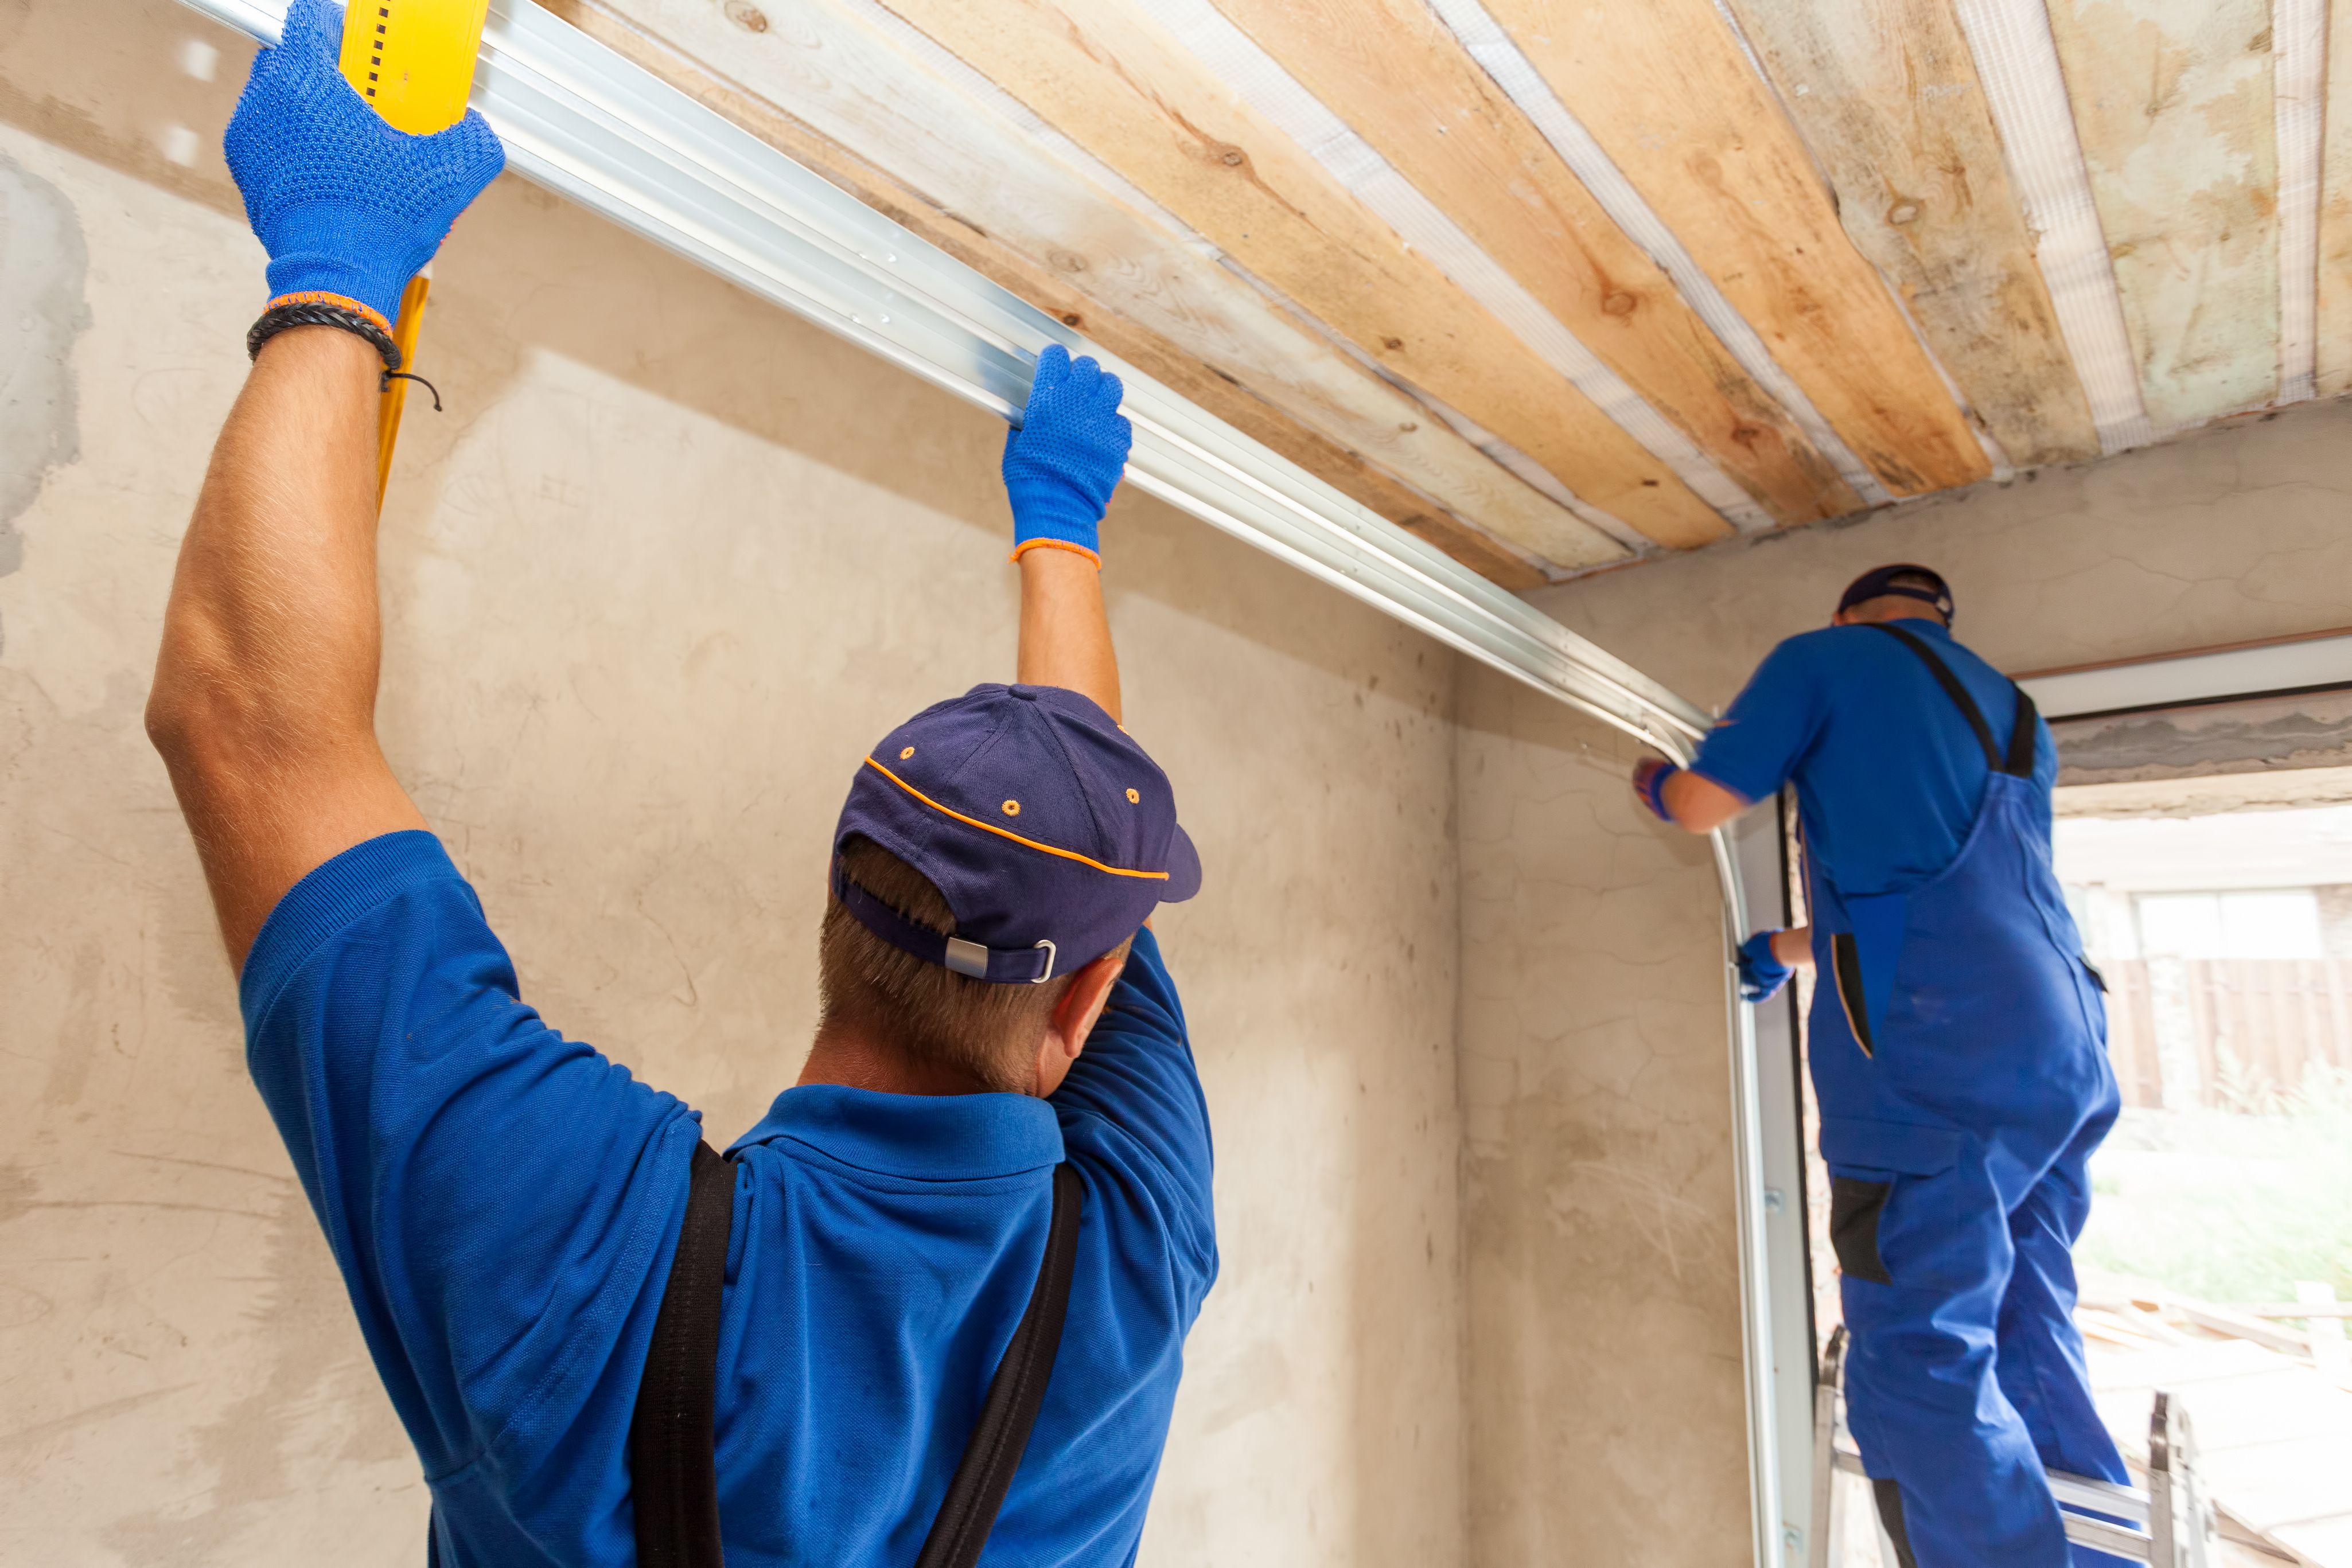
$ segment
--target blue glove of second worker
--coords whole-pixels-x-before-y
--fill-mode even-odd
[[[1773,939],[1780,933],[1768,930],[1754,934],[1738,947],[1736,960],[1742,998],[1752,1003],[1769,999],[1786,984],[1793,970],[1780,961],[1773,950]]]
[[[1637,766],[1633,778],[1633,787],[1638,800],[1659,820],[1671,825],[1675,821],[1664,798],[1664,790],[1668,780],[1682,769],[1675,764],[1654,758],[1644,758]]]
[[[327,303],[373,315],[388,333],[407,282],[432,258],[453,222],[504,167],[503,145],[477,110],[434,136],[412,136],[392,129],[343,78],[338,65],[342,14],[326,0],[292,0],[280,45],[259,51],[225,138],[225,152],[254,230],[268,253],[271,304]]]
[[[1040,354],[1022,424],[1009,434],[1003,459],[1003,474],[1015,522],[1015,560],[1032,548],[1046,547],[1076,551],[1099,563],[1098,524],[1121,476],[1132,441],[1131,426],[1118,411],[1123,389],[1118,377],[1105,372],[1091,357],[1072,361],[1065,348],[1052,343]]]

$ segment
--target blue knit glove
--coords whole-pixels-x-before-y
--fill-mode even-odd
[[[1674,825],[1675,820],[1663,798],[1666,781],[1682,770],[1679,766],[1655,758],[1646,758],[1638,763],[1633,779],[1633,786],[1638,800],[1660,821]]]
[[[1099,563],[1098,524],[1121,475],[1133,439],[1130,424],[1118,411],[1123,389],[1118,377],[1103,371],[1092,358],[1071,359],[1064,347],[1050,343],[1039,356],[1023,423],[1008,434],[1002,469],[1015,523],[1014,560],[1032,548],[1047,547],[1074,550]]]
[[[503,145],[477,111],[435,136],[415,137],[392,129],[343,78],[338,65],[342,14],[327,0],[292,0],[280,46],[259,51],[225,138],[225,153],[256,234],[269,255],[270,305],[318,302],[359,308],[390,331],[406,283],[432,258],[455,219],[504,167]]]
[[[1769,998],[1786,984],[1793,970],[1779,960],[1771,946],[1778,932],[1761,930],[1746,940],[1738,950],[1737,964],[1742,998],[1755,1004]]]

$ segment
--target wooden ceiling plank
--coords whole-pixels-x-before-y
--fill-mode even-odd
[[[1655,456],[1434,266],[1410,249],[1305,151],[1258,115],[1127,0],[887,0],[886,4],[1303,309],[1406,382],[1430,392],[1527,455],[1585,501],[1667,548],[1690,548],[1729,536],[1730,526]]]
[[[1484,0],[1487,10],[1731,303],[1759,332],[1775,359],[1889,492],[1906,496],[1970,483],[1991,471],[1974,432],[1882,280],[1843,233],[1832,201],[1794,129],[1709,0],[1641,0],[1641,4],[1567,5],[1558,0]]]
[[[2034,239],[2007,175],[2003,150],[1969,48],[1947,0],[1730,0],[1739,22],[1836,193],[1842,226],[1861,254],[1894,283],[1936,355],[2011,462],[2022,467],[2096,456],[2102,446],[2034,253]]]
[[[813,0],[771,13],[742,0],[724,11],[698,0],[557,0],[551,9],[1031,300],[1073,325],[1348,494],[1506,586],[1528,586],[1531,569],[1478,529],[1565,570],[1624,559],[1624,548],[1514,476],[1322,338],[1288,319],[1193,240],[1171,235],[919,66],[841,7]]]
[[[2352,0],[2334,0],[2330,8],[2322,173],[2316,345],[2316,390],[2322,397],[2352,392]]]
[[[2049,0],[2048,8],[2095,200],[2111,256],[2148,413],[2158,428],[2193,423],[2273,401],[2277,391],[2279,297],[2276,152],[2269,0]]]
[[[1533,297],[1781,523],[1811,521],[1860,508],[1861,501],[1795,421],[1753,380],[1692,310],[1663,269],[1613,223],[1523,111],[1485,73],[1423,0],[1216,0],[1217,6],[1450,217]]]

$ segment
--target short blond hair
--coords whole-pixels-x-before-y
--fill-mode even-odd
[[[973,1076],[990,1092],[1024,1092],[1032,1083],[1036,1045],[1070,982],[1066,974],[1041,984],[993,983],[963,976],[887,944],[856,920],[837,897],[829,896],[819,944],[821,1026],[847,1025],[912,1062],[955,1069]],[[913,924],[944,935],[955,932],[955,919],[943,894],[920,873],[869,839],[852,837],[841,851],[844,873],[856,883]]]

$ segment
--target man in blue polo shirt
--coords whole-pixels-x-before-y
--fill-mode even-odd
[[[1652,758],[1634,774],[1637,797],[1664,821],[1704,833],[1793,781],[1799,799],[1812,923],[1810,932],[1759,933],[1739,953],[1745,994],[1762,1000],[1805,961],[1822,974],[1810,1018],[1809,1054],[1832,1189],[1832,1237],[1841,1264],[1850,1423],[1902,1561],[1932,1568],[2061,1568],[2071,1557],[2047,1469],[2123,1482],[2126,1469],[2093,1405],[2072,1312],[2076,1293],[2070,1249],[2089,1214],[2088,1159],[2113,1124],[2120,1102],[2105,1048],[2104,1005],[2051,865],[2055,747],[2023,691],[1950,636],[1950,590],[1932,570],[1901,563],[1865,573],[1845,591],[1831,627],[1789,638],[1771,653],[1684,770]],[[2117,1561],[2074,1548],[2074,1563]]]
[[[1060,1166],[1082,1196],[1059,1349],[995,1522],[990,1561],[1091,1566],[1132,1561],[1171,1412],[1185,1335],[1216,1272],[1209,1127],[1178,998],[1146,918],[1201,879],[1165,776],[1119,727],[1119,680],[1098,585],[1097,526],[1130,441],[1116,378],[1050,349],[1004,458],[1022,588],[1018,680],[940,703],[890,733],[859,763],[838,824],[821,948],[822,1021],[801,1079],[734,1147],[715,1347],[715,1507],[728,1563],[879,1568],[977,1558],[978,1539],[936,1558],[926,1544],[1000,1366],[1042,1283]],[[688,1207],[699,1117],[533,1012],[482,907],[384,763],[372,724],[380,636],[374,581],[376,400],[402,287],[502,162],[478,118],[431,138],[385,129],[334,71],[335,10],[297,0],[283,45],[262,52],[228,136],[230,161],[270,260],[271,308],[253,333],[254,369],[223,433],[182,552],[148,716],[203,860],[241,990],[250,1066],[344,1277],[362,1333],[433,1490],[432,1557],[448,1568],[630,1563],[637,1551],[630,1431]]]

